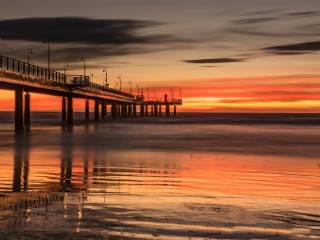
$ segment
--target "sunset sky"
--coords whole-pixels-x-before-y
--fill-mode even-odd
[[[49,40],[52,48],[52,69],[62,71],[65,63],[70,65],[69,74],[83,74],[81,57],[87,58],[88,73],[93,74],[93,81],[103,83],[104,77],[103,68],[108,65],[110,85],[115,87],[117,76],[121,74],[124,86],[128,87],[128,80],[145,89],[149,88],[150,95],[159,97],[174,87],[176,96],[180,95],[178,89],[182,90],[184,105],[181,109],[185,111],[240,112],[320,112],[320,0],[183,0],[179,1],[165,0],[79,0],[57,1],[29,0],[23,3],[17,0],[1,0],[0,17],[0,54],[26,61],[27,49],[33,49],[31,63],[46,67],[46,48],[42,42]],[[59,109],[60,100],[56,98],[38,95],[33,97],[33,110],[52,110]],[[13,105],[13,92],[0,90],[0,110],[10,110]]]

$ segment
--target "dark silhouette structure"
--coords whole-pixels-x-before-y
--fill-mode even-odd
[[[161,109],[164,105],[166,109],[166,116],[170,116],[170,107],[173,106],[173,115],[176,116],[176,105],[182,105],[182,99],[168,99],[167,95],[161,100],[146,100],[143,95],[136,95],[91,82],[89,76],[83,75],[68,75],[45,68],[40,67],[4,56],[0,56],[0,89],[7,89],[15,91],[15,128],[16,132],[22,132],[30,127],[31,121],[31,110],[30,106],[31,100],[31,93],[38,93],[58,96],[62,96],[61,113],[61,117],[62,123],[70,127],[73,127],[73,98],[79,98],[86,99],[84,112],[86,121],[90,119],[90,113],[89,100],[94,100],[94,121],[106,119],[108,115],[107,110],[109,104],[110,114],[112,119],[121,118],[145,117],[152,116],[156,117],[161,116]],[[140,114],[136,113],[139,105]]]

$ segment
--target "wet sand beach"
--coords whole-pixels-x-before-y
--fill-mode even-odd
[[[185,115],[175,118],[145,119],[94,124],[78,124],[71,130],[64,129],[55,123],[43,124],[40,117],[34,122],[31,133],[20,136],[14,134],[10,121],[0,125],[0,239],[320,239],[320,117],[316,115],[268,115],[261,119],[259,115]]]

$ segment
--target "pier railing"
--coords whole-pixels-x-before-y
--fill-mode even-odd
[[[79,87],[89,89],[94,91],[98,91],[106,93],[110,93],[134,99],[134,95],[115,89],[104,86],[90,81],[89,76],[79,75],[68,75],[58,72],[45,68],[34,65],[18,60],[4,56],[0,56],[0,69],[11,71],[35,77],[43,78],[47,80],[56,82],[64,85],[69,87],[70,85],[74,87]]]
[[[130,98],[134,98],[134,95],[133,95],[129,93],[124,92],[120,90],[115,89],[108,87],[92,82],[90,82],[88,88],[92,90],[106,92],[115,94],[124,96]]]
[[[39,77],[59,83],[66,84],[66,75],[49,69],[37,66],[18,60],[3,56],[0,56],[0,69],[2,69],[24,74],[35,77]]]
[[[115,89],[108,87],[102,85],[97,83],[91,82],[89,76],[81,75],[67,75],[67,79],[66,83],[70,86],[76,88],[88,89],[93,91],[97,91],[106,93],[110,93],[119,95],[131,98],[134,98],[134,95]]]

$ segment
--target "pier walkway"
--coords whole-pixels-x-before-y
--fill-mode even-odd
[[[68,126],[73,126],[73,98],[85,99],[84,119],[90,121],[90,113],[89,100],[94,100],[94,120],[98,121],[107,117],[107,105],[110,105],[110,115],[112,119],[138,117],[147,117],[151,116],[155,117],[176,115],[176,105],[182,105],[182,99],[169,99],[166,94],[162,100],[155,100],[145,99],[143,95],[136,95],[98,84],[90,81],[89,76],[81,75],[68,75],[49,69],[37,66],[4,56],[0,56],[0,89],[15,90],[15,129],[18,133],[29,128],[31,123],[31,110],[30,106],[31,98],[31,93],[37,93],[57,96],[61,96],[61,121]]]

